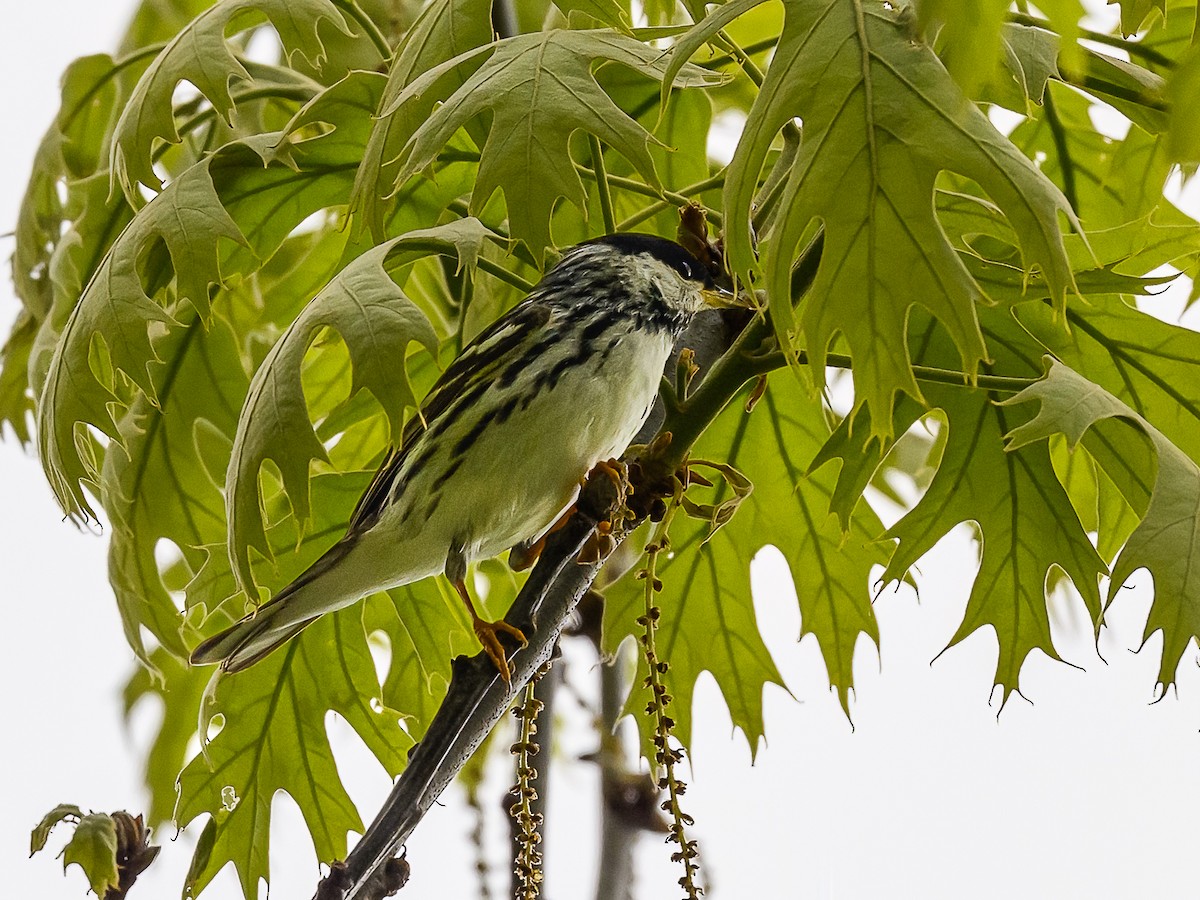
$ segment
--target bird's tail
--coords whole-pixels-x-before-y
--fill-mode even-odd
[[[274,598],[229,627],[199,644],[192,652],[190,659],[192,665],[221,665],[223,670],[232,673],[248,668],[297,635],[323,613],[347,604],[338,601],[337,592],[328,590],[332,585],[323,585],[321,576],[332,569],[346,554],[347,546],[338,544],[320,558],[317,562],[294,581],[277,593]]]

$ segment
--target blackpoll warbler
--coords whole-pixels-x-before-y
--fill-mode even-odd
[[[245,669],[294,636],[318,616],[347,606],[373,592],[409,583],[444,571],[466,604],[483,647],[507,681],[509,668],[496,632],[504,631],[523,642],[521,631],[502,621],[486,622],[477,615],[464,584],[469,564],[541,537],[571,504],[583,478],[594,466],[623,452],[653,408],[665,364],[676,340],[705,304],[717,302],[710,273],[681,245],[658,236],[625,233],[606,236],[572,248],[523,301],[478,336],[442,374],[359,502],[345,536],[299,577],[258,610],[198,646],[190,658],[195,665],[219,663],[229,672]]]

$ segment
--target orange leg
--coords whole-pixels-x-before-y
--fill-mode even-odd
[[[564,528],[576,511],[578,504],[572,503],[552,526],[536,541],[528,546],[518,545],[511,548],[509,558],[509,567],[515,571],[522,571],[532,566],[540,557],[549,536]],[[601,475],[609,478],[619,490],[626,483],[628,476],[626,467],[619,460],[612,459],[598,462],[587,475],[578,482],[582,489],[591,478]],[[600,532],[607,533],[611,528],[610,523],[600,523]]]
[[[576,510],[576,504],[572,503],[562,514],[559,518],[537,541],[529,545],[518,545],[511,548],[509,558],[509,567],[515,571],[522,571],[532,566],[540,557],[549,536],[565,527]]]
[[[506,683],[510,682],[511,676],[506,652],[498,637],[500,631],[516,639],[522,646],[526,646],[528,642],[523,633],[517,628],[502,620],[490,622],[481,619],[475,609],[463,580],[453,580],[454,586],[465,604],[472,618],[474,632],[481,644],[484,651],[494,664]]]

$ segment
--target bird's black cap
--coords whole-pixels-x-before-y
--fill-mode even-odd
[[[686,249],[675,241],[655,235],[642,233],[622,232],[604,236],[589,242],[606,244],[631,255],[648,254],[674,269],[685,278],[711,286],[712,279],[705,266],[701,263]]]

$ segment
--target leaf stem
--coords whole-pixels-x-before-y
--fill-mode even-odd
[[[1018,393],[1041,379],[1037,378],[981,374],[972,377],[963,371],[919,365],[911,365],[912,372],[918,381],[1008,393]],[[763,374],[785,367],[788,363],[787,354],[777,351],[771,353],[749,357],[754,374]],[[849,355],[826,354],[825,362],[828,366],[849,370],[853,370],[853,361]],[[796,360],[801,364],[807,363],[809,358],[806,350],[796,352]]]
[[[314,91],[301,87],[284,87],[275,86],[255,88],[233,95],[234,104],[239,104],[260,99],[294,100],[304,104],[313,97]],[[189,118],[180,122],[177,129],[181,139],[207,122],[216,118],[216,111],[211,107],[207,107]],[[161,142],[155,149],[153,157],[156,161],[175,145]]]
[[[375,47],[383,62],[390,61],[393,51],[386,37],[367,13],[359,7],[355,0],[334,0],[335,6],[352,18],[364,31],[366,35]]]
[[[659,213],[668,209],[673,205],[671,201],[660,199],[627,218],[616,225],[616,231],[626,231]],[[678,194],[687,197],[696,195],[724,184],[726,176],[726,168],[722,167],[718,172],[706,179],[679,189]]]
[[[486,238],[535,270],[540,270],[529,251],[523,245],[514,242],[508,231],[501,226],[490,224],[480,220],[489,231]],[[464,218],[473,216],[467,202],[457,198],[448,204],[447,209]],[[524,282],[527,290],[532,288],[532,283]],[[493,275],[497,273],[485,268]]]
[[[716,32],[715,37],[719,38],[720,43],[724,44],[724,47],[736,61],[755,86],[761,88],[764,80],[764,73],[750,57],[748,53],[739,46],[728,34],[725,29],[721,29]]]
[[[750,57],[775,46],[778,42],[778,37],[769,37],[745,46],[741,51],[746,57]],[[716,69],[733,62],[739,62],[738,56],[732,52],[726,52],[707,61],[697,64],[706,69]]]
[[[599,199],[606,234],[612,234],[617,231],[610,188],[603,158],[603,148],[599,139],[595,134],[588,134]]]
[[[484,257],[479,257],[476,261],[476,267],[526,293],[530,292],[535,285],[501,265]]]
[[[1074,160],[1067,142],[1067,136],[1062,121],[1058,114],[1051,90],[1047,89],[1044,96],[1043,104],[1047,124],[1050,129],[1062,172],[1063,193],[1076,215],[1080,214],[1076,184]]]
[[[658,189],[631,178],[607,174],[606,178],[609,185],[629,192],[652,198],[661,202],[665,201],[677,207],[683,207],[692,203],[691,199],[678,192]],[[576,170],[583,176],[593,180],[597,180],[597,174],[593,169],[575,162]],[[708,219],[719,225],[722,217],[715,211],[709,210]]]

